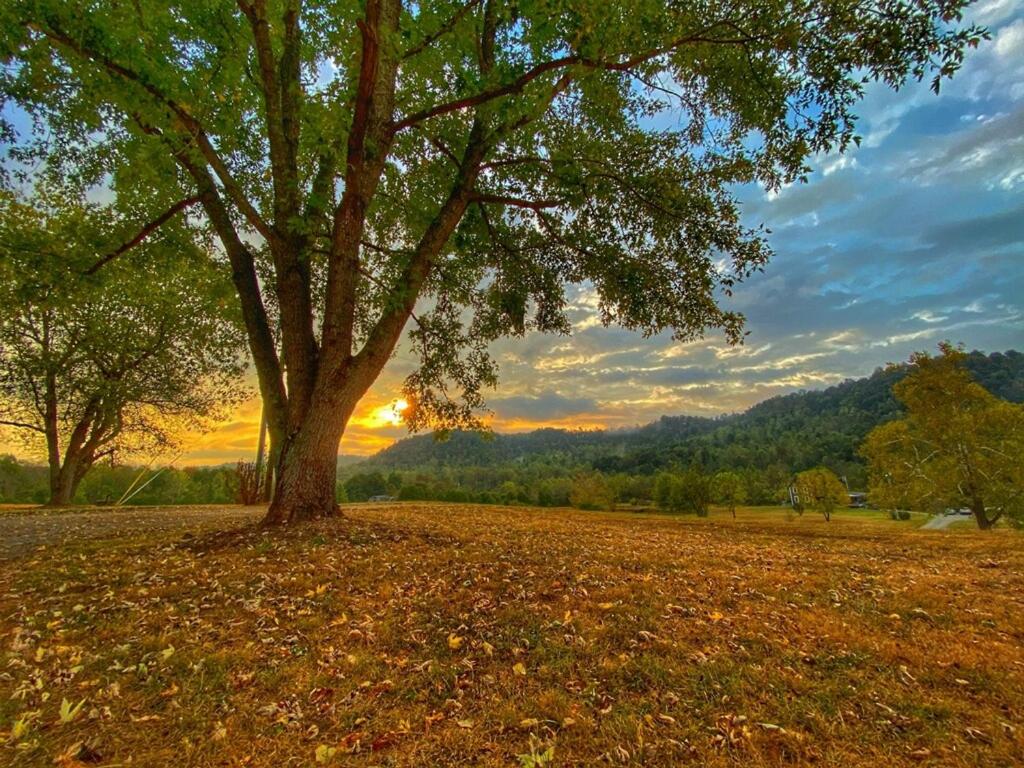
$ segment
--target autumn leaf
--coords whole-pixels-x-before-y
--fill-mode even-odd
[[[315,761],[319,764],[324,764],[330,761],[337,753],[338,748],[322,744],[317,746],[315,753]]]
[[[79,715],[86,700],[82,699],[77,705],[72,705],[65,697],[61,703],[59,711],[59,723],[66,724],[73,722]]]

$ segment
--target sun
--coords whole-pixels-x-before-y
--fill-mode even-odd
[[[379,407],[376,411],[375,415],[378,421],[383,425],[392,426],[396,426],[402,423],[403,414],[409,407],[408,401],[403,398],[398,398],[388,405]]]

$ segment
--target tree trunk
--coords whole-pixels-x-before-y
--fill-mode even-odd
[[[352,407],[340,408],[328,402],[322,402],[311,408],[303,421],[302,426],[288,445],[282,447],[282,456],[272,502],[263,521],[264,525],[279,525],[338,515],[336,495],[337,459],[338,446]]]
[[[989,519],[987,515],[983,500],[977,497],[973,497],[971,505],[971,509],[976,519],[979,529],[983,530],[987,530],[993,527],[998,518]]]
[[[46,506],[53,507],[62,507],[70,505],[75,492],[74,473],[68,471],[66,466],[52,476],[51,474],[50,493]]]
[[[88,466],[83,466],[81,457],[71,456],[73,457],[65,457],[63,464],[59,466],[55,472],[51,471],[50,480],[50,495],[46,506],[55,507],[69,506],[72,502],[77,491],[78,485]]]

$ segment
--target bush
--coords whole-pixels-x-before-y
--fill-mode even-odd
[[[242,505],[250,506],[256,504],[260,497],[260,479],[256,464],[252,462],[238,461],[235,470],[235,482],[236,502]]]
[[[614,508],[614,492],[605,479],[599,472],[577,475],[573,483],[569,500],[574,507],[586,510],[610,510]]]
[[[672,512],[688,512],[706,518],[711,500],[711,478],[695,467],[681,474],[667,473],[660,474],[655,481],[654,490],[655,501],[660,509]]]

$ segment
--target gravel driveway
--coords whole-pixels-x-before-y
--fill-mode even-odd
[[[943,530],[954,523],[962,521],[973,521],[971,517],[959,515],[948,515],[943,514],[931,516],[921,527],[920,530]]]
[[[203,532],[257,521],[264,512],[264,507],[220,506],[204,506],[182,507],[169,507],[90,508],[82,511],[21,510],[0,512],[0,561],[9,560],[30,554],[41,548],[59,546],[72,541],[93,540],[117,540],[148,532]]]

